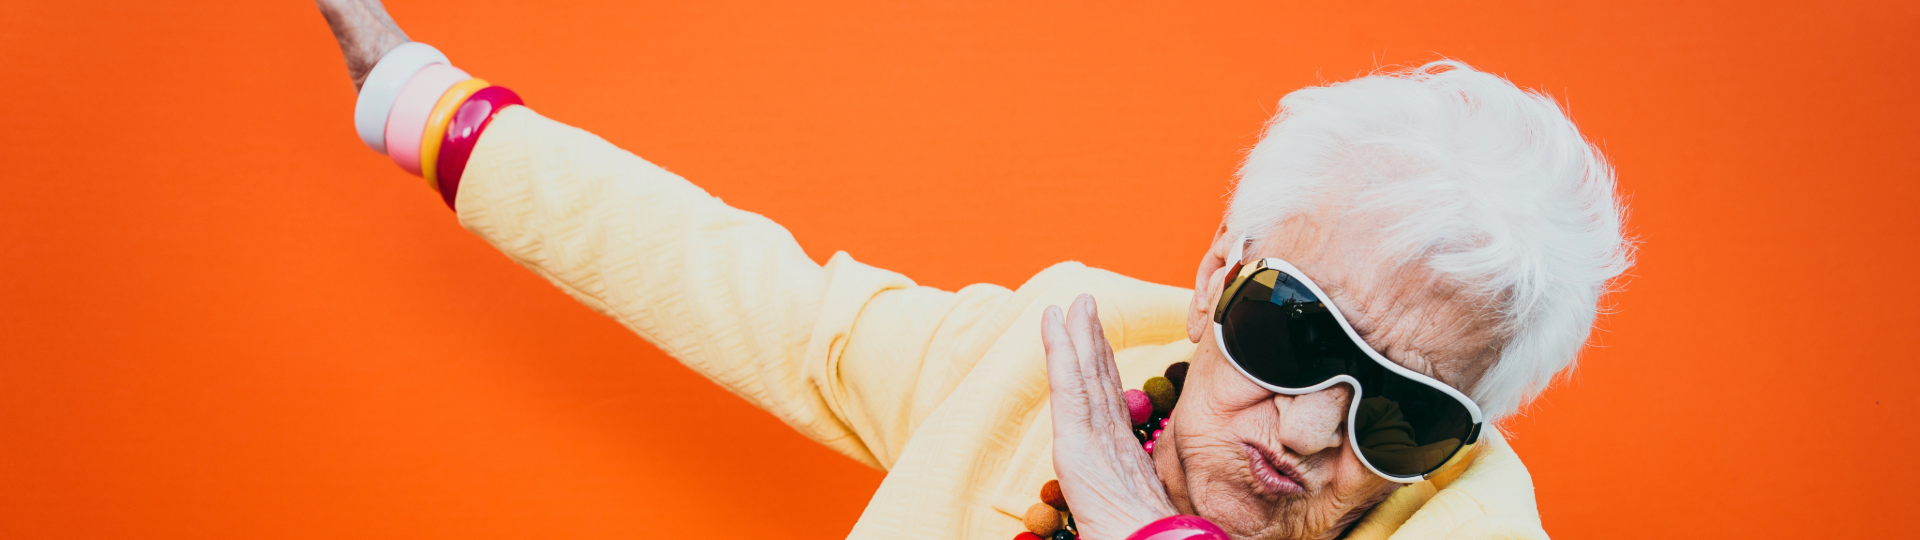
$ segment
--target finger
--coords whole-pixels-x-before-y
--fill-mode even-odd
[[[1091,313],[1091,296],[1081,295],[1072,305],[1069,315],[1068,327],[1078,358],[1081,371],[1080,375],[1082,383],[1086,389],[1089,414],[1106,414],[1114,398],[1107,393],[1108,385],[1102,380],[1103,372],[1100,368],[1101,359],[1099,355],[1101,348],[1098,341],[1104,340],[1104,336],[1099,335],[1089,321],[1094,317]]]
[[[1080,295],[1073,304],[1068,323],[1076,350],[1086,376],[1093,377],[1101,374],[1100,366],[1101,354],[1104,349],[1104,335],[1100,333],[1091,295]]]
[[[1119,428],[1111,414],[1114,406],[1124,402],[1114,390],[1118,385],[1112,381],[1113,375],[1107,366],[1110,362],[1104,354],[1106,341],[1098,320],[1097,306],[1090,295],[1082,295],[1075,304],[1080,317],[1073,322],[1077,323],[1077,336],[1086,342],[1082,357],[1089,394],[1097,395],[1098,399],[1089,400],[1093,415],[1097,415],[1101,421],[1097,425],[1110,430]]]
[[[1061,378],[1065,382],[1077,381],[1077,376],[1081,371],[1078,348],[1071,338],[1059,306],[1050,306],[1043,312],[1042,323],[1042,339],[1045,352],[1050,381]]]
[[[1042,339],[1046,354],[1050,401],[1053,406],[1056,427],[1081,423],[1086,416],[1085,393],[1077,354],[1066,327],[1063,315],[1057,306],[1050,306],[1042,314]]]
[[[1112,352],[1111,344],[1106,338],[1099,316],[1096,300],[1088,296],[1086,303],[1085,333],[1089,335],[1094,351],[1086,355],[1090,361],[1090,371],[1088,378],[1089,392],[1099,395],[1100,399],[1094,404],[1095,408],[1090,414],[1099,420],[1095,423],[1102,431],[1101,435],[1127,443],[1119,445],[1118,449],[1132,448],[1133,437],[1130,430],[1131,424],[1124,400],[1124,389]]]
[[[1090,391],[1102,395],[1100,414],[1109,421],[1115,436],[1131,439],[1130,426],[1123,396],[1124,389],[1113,355],[1111,344],[1106,338],[1098,311],[1097,300],[1088,295],[1085,299],[1086,317],[1084,321],[1086,334],[1090,336],[1091,346],[1095,349],[1090,356]]]
[[[1103,325],[1100,319],[1096,300],[1089,295],[1087,301],[1089,315],[1088,320],[1093,341],[1097,348],[1094,355],[1096,359],[1095,364],[1099,374],[1098,378],[1111,395],[1119,396],[1124,390],[1110,341],[1106,338]],[[1124,411],[1124,400],[1115,399],[1116,404]]]

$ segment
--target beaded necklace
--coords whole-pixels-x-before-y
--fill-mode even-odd
[[[1151,455],[1157,439],[1166,428],[1170,415],[1183,389],[1189,366],[1189,362],[1178,362],[1169,366],[1163,376],[1153,377],[1145,382],[1142,389],[1127,389],[1124,396],[1133,432],[1145,452]],[[1058,480],[1050,480],[1041,487],[1040,496],[1041,502],[1029,507],[1022,520],[1027,531],[1017,534],[1014,540],[1077,540],[1079,534],[1071,512],[1060,488]]]

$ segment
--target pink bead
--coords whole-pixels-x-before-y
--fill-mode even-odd
[[[1150,454],[1153,452],[1155,445],[1155,440],[1150,440],[1143,444],[1143,447],[1145,451]]]
[[[1150,399],[1142,390],[1130,389],[1125,391],[1124,396],[1132,425],[1139,425],[1147,423],[1152,413],[1152,403]]]
[[[1156,430],[1150,435],[1150,440],[1157,440],[1163,431],[1164,430]]]

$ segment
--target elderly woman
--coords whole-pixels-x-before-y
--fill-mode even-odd
[[[1193,291],[1148,283],[1069,262],[1047,268],[1013,291],[989,284],[942,292],[838,253],[822,266],[809,259],[784,228],[758,215],[729,207],[693,184],[601,139],[537,114],[510,92],[466,76],[430,47],[409,42],[376,0],[319,0],[361,93],[355,124],[368,144],[428,178],[468,229],[591,308],[616,319],[672,356],[808,436],[888,475],[849,535],[853,538],[1274,538],[1544,538],[1528,473],[1495,428],[1570,366],[1587,337],[1605,286],[1628,265],[1611,170],[1551,99],[1451,60],[1291,93],[1244,165],[1228,211],[1197,266]]]

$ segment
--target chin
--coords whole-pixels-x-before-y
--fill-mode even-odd
[[[1230,492],[1235,486],[1223,486],[1219,488],[1201,487],[1204,491],[1192,501],[1196,513],[1219,525],[1236,538],[1261,539],[1317,538],[1321,536],[1304,522],[1307,503],[1303,495],[1289,496],[1277,501],[1268,500],[1257,494],[1244,491]]]

